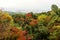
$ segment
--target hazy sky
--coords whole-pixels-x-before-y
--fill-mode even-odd
[[[60,6],[60,0],[0,0],[0,10],[2,7],[3,10],[12,11],[18,11],[31,12],[29,11],[36,12],[46,11],[50,10],[52,4],[56,4],[59,8]]]

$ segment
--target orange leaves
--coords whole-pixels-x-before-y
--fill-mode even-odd
[[[13,33],[18,33],[19,31],[20,30],[15,27],[14,27],[10,29],[12,30],[11,31],[15,32]]]
[[[25,29],[23,32],[24,35],[28,34],[28,33]]]
[[[24,31],[18,29],[14,27],[11,29],[14,33],[18,34],[18,36],[17,40],[26,40],[25,32],[26,33],[27,33],[24,29]]]
[[[25,40],[27,39],[23,36],[19,37],[18,36],[17,40]]]
[[[33,38],[33,36],[31,34],[28,38],[28,40],[32,40]]]
[[[26,20],[25,19],[21,17],[20,20],[22,21]]]
[[[26,16],[27,17],[32,17],[32,14],[31,13],[27,13]]]
[[[38,20],[37,19],[33,19],[29,24],[32,26],[37,25],[38,24]]]
[[[19,38],[18,36],[17,40],[26,40],[26,36],[25,35],[26,31],[24,30],[25,31],[20,30],[18,34],[19,34]]]
[[[19,20],[19,18],[15,18],[15,20]]]
[[[25,38],[23,31],[21,29],[18,34],[19,34],[19,38],[18,36],[17,40],[26,40],[26,36]]]
[[[31,21],[33,21],[33,22],[37,24],[38,22],[39,21],[35,19]]]

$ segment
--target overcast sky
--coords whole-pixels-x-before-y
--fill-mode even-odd
[[[0,10],[2,8],[4,10],[17,12],[18,11],[30,12],[30,11],[34,12],[38,12],[47,11],[51,9],[51,5],[54,4],[56,4],[59,8],[60,6],[60,0],[0,0]]]

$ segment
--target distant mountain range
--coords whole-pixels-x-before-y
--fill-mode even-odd
[[[9,12],[9,14],[13,15],[14,14],[27,14],[24,12]]]

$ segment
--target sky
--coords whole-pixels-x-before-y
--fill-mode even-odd
[[[51,10],[51,5],[54,4],[56,4],[59,8],[60,6],[60,0],[0,0],[0,9],[8,11],[17,12],[32,12],[30,11],[34,12],[38,12],[47,11]]]

